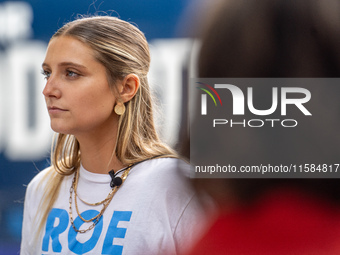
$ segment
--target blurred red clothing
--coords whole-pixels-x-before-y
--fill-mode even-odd
[[[326,254],[340,254],[340,205],[335,205],[330,203],[295,190],[282,190],[282,189],[264,196],[253,205],[228,212],[221,213],[217,220],[189,254],[192,255],[236,254],[259,255],[273,254],[277,255],[284,254],[296,254],[300,255],[311,254],[319,255]]]

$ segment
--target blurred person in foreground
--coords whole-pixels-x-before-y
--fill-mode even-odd
[[[202,78],[252,78],[275,77],[307,78],[330,77],[340,77],[340,2],[335,0],[233,0],[220,2],[208,16],[203,32],[198,64],[198,76]],[[205,254],[340,254],[340,179],[303,179],[195,179],[197,189],[206,191],[213,197],[220,207],[220,213],[211,228],[197,244],[190,254],[194,255]],[[334,119],[333,126],[323,127],[318,134],[331,133],[326,145],[334,149],[330,156],[338,158],[339,138],[336,131],[339,127],[339,108],[330,110],[328,114]],[[279,144],[290,138],[277,136],[275,141],[267,141],[266,133],[255,137],[250,136],[249,142],[257,140],[264,149],[270,143]],[[307,136],[320,127],[313,127],[299,134],[305,146],[312,143]],[[242,157],[246,163],[248,158],[252,156],[245,151],[238,151],[226,153],[226,157]],[[275,149],[268,149],[266,157],[279,159],[283,156]],[[236,144],[237,138],[228,136],[227,130],[225,134],[230,145]],[[340,95],[338,86],[330,94],[330,100]],[[298,157],[303,144],[295,144],[294,153]],[[215,134],[209,134],[210,140]],[[318,150],[322,154],[322,147]]]

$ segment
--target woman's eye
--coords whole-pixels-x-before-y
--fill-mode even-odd
[[[66,76],[73,78],[75,78],[79,76],[80,75],[72,71],[67,70],[66,72]]]
[[[46,80],[50,77],[51,73],[49,71],[43,70],[41,72]]]

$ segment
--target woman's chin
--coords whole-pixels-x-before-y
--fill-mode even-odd
[[[72,134],[71,130],[70,129],[63,126],[53,124],[52,122],[51,124],[51,128],[54,132],[62,134]]]

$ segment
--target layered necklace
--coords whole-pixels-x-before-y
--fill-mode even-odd
[[[93,229],[99,221],[110,203],[113,197],[118,190],[125,181],[132,167],[145,161],[148,160],[160,157],[164,157],[168,155],[156,155],[156,156],[149,158],[143,160],[130,165],[114,173],[112,169],[109,173],[112,179],[110,184],[111,190],[108,195],[105,199],[99,202],[95,203],[90,203],[85,201],[79,197],[77,193],[77,189],[79,178],[79,169],[75,172],[70,190],[69,205],[69,215],[71,224],[74,230],[79,233],[85,233]],[[91,206],[96,206],[101,205],[103,206],[100,212],[95,216],[88,220],[82,217],[79,211],[77,202],[77,198],[85,204]],[[75,226],[73,217],[72,212],[72,208],[73,192],[74,194],[74,201],[77,214],[82,221],[87,223],[92,222],[92,224],[86,229],[79,229]],[[124,172],[120,177],[115,177],[119,172]],[[168,156],[171,157],[171,155]]]
[[[127,167],[121,170],[116,173],[117,174],[120,172],[124,171],[121,177],[115,177],[121,179],[121,182],[117,185],[112,185],[111,181],[111,186],[112,188],[107,197],[103,200],[99,202],[93,203],[89,203],[80,198],[77,193],[77,189],[79,178],[79,169],[75,172],[74,176],[70,190],[69,205],[69,215],[71,224],[74,230],[79,233],[85,233],[90,230],[94,228],[107,208],[115,194],[124,182],[126,179],[130,171],[133,164],[132,164]],[[87,205],[92,206],[96,206],[101,205],[103,206],[100,212],[95,216],[90,219],[86,219],[82,217],[79,211],[78,207],[77,198],[81,201]],[[72,212],[72,208],[73,192],[74,194],[74,201],[77,214],[82,221],[85,222],[92,222],[92,224],[86,229],[79,229],[75,226],[73,217]]]

